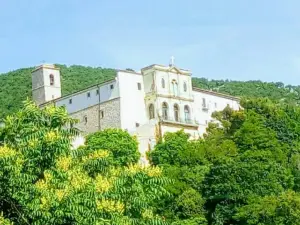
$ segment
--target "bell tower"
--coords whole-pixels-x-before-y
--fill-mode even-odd
[[[61,90],[60,71],[58,67],[57,69],[54,65],[50,64],[42,64],[34,69],[32,72],[32,94],[33,100],[37,105],[41,105],[42,104],[61,97]]]

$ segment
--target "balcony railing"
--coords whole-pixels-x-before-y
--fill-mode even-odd
[[[174,123],[186,125],[199,125],[199,122],[196,120],[188,119],[184,119],[180,118],[176,119],[171,117],[163,117],[162,120],[163,122]]]

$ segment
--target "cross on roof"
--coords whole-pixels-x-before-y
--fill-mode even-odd
[[[171,56],[170,66],[174,66],[174,62],[175,58],[174,56]]]

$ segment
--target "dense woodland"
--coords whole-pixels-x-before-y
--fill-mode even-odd
[[[137,140],[125,131],[116,129],[109,129],[91,134],[87,137],[85,146],[73,150],[70,146],[72,138],[80,132],[72,126],[77,121],[69,117],[65,109],[51,106],[41,110],[28,100],[18,113],[9,115],[4,121],[5,126],[0,128],[0,224],[70,225],[74,224],[87,225],[95,224],[102,225],[227,225],[300,225],[300,107],[280,102],[275,102],[265,98],[241,100],[242,109],[236,112],[227,107],[223,111],[214,113],[214,118],[221,122],[217,124],[210,123],[206,135],[198,140],[190,141],[188,135],[181,131],[165,134],[164,138],[158,138],[158,143],[148,155],[152,166],[143,167],[138,164],[139,156]]]
[[[282,82],[272,83],[257,81],[248,81],[244,82],[240,81],[218,80],[210,80],[203,78],[193,78],[193,85],[197,87],[224,93],[240,97],[244,96],[249,97],[268,97],[274,100],[279,100],[294,104],[299,103],[300,99],[299,95],[300,91],[300,87],[298,86],[284,85]],[[0,119],[4,116],[17,111],[22,107],[22,101],[26,100],[27,97],[31,97],[31,72],[33,68],[25,68],[2,74],[0,74]],[[94,84],[108,80],[114,77],[116,73],[115,69],[97,68],[78,66],[76,65],[68,67],[64,65],[56,65],[61,69],[62,89],[62,94],[65,95],[85,88]]]

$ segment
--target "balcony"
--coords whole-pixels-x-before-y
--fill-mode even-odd
[[[198,128],[199,124],[199,122],[195,120],[188,119],[184,119],[180,118],[177,120],[174,119],[176,118],[168,117],[163,117],[161,120],[162,124],[173,125],[185,127],[189,127]]]

